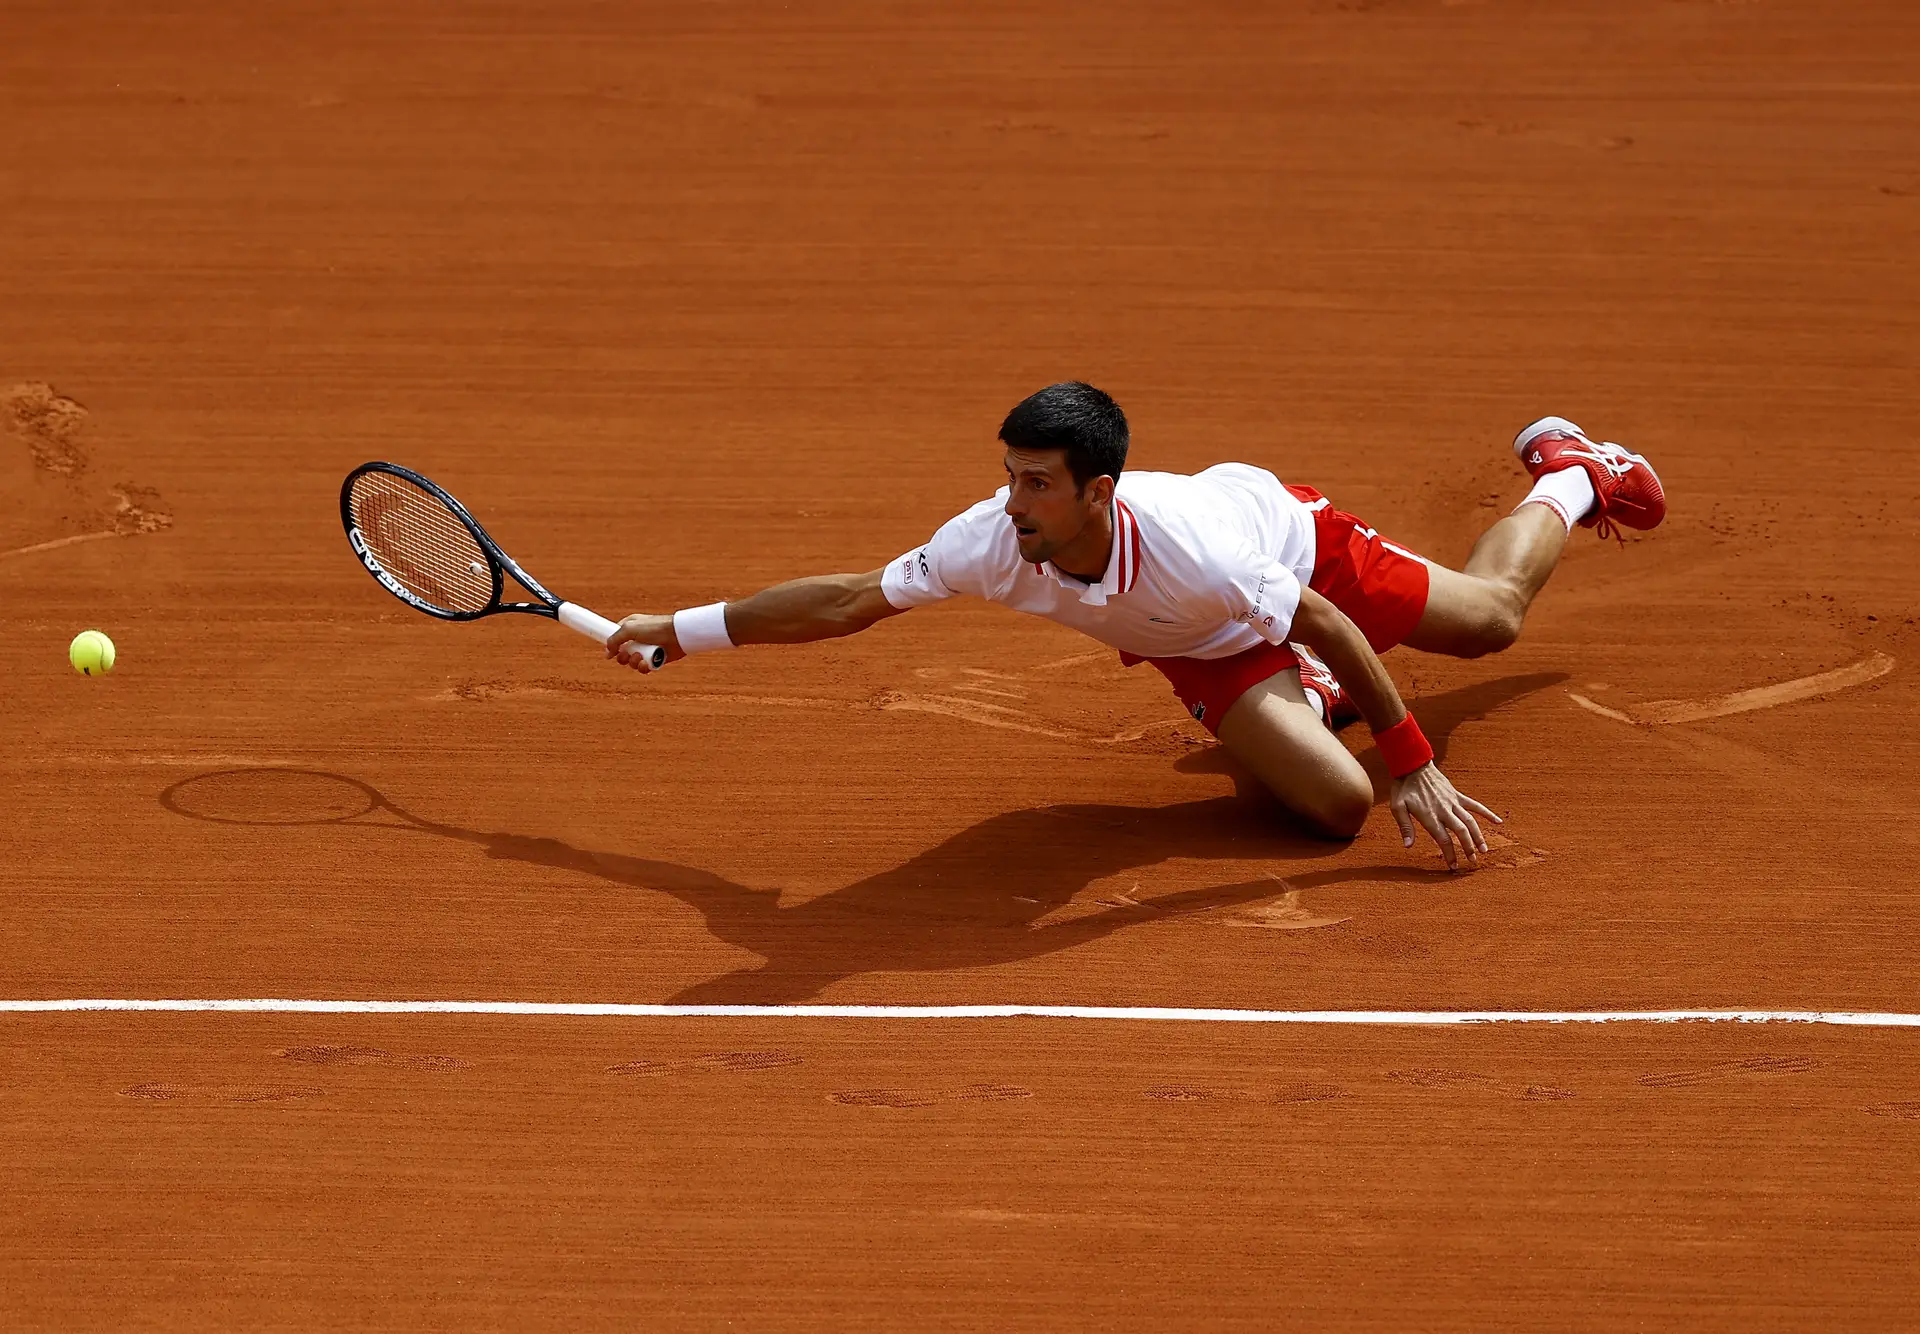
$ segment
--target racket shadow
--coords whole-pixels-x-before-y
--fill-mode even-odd
[[[1272,898],[1286,890],[1266,868],[1276,862],[1323,859],[1339,846],[1292,827],[1257,782],[1231,795],[1152,808],[1105,804],[1060,804],[996,814],[891,868],[823,894],[785,904],[780,889],[750,887],[681,863],[575,846],[555,838],[472,829],[416,817],[361,780],[320,770],[256,768],[210,772],[184,780],[161,793],[161,805],[178,816],[228,825],[352,824],[438,836],[477,846],[489,858],[570,871],[628,889],[669,895],[699,913],[713,937],[758,956],[760,964],[700,982],[666,999],[683,1003],[792,1003],[810,999],[835,982],[865,974],[962,971],[1018,963],[1088,944],[1128,927]],[[1253,864],[1245,880],[1154,895],[1133,889],[1090,904],[1078,900],[1091,885],[1176,859]],[[1530,675],[1471,687],[1423,702],[1422,717],[1438,751],[1454,728],[1562,678]],[[1334,883],[1355,878],[1436,887],[1449,878],[1403,867],[1341,868],[1311,882]],[[1213,768],[1224,751],[1215,747],[1181,769]]]
[[[1270,875],[1100,907],[1090,913],[1075,897],[1094,882],[1176,856],[1260,861],[1325,856],[1336,845],[1273,825],[1233,795],[1159,808],[1085,804],[1049,806],[998,814],[891,869],[813,898],[784,903],[781,889],[745,886],[698,868],[664,860],[585,848],[551,837],[479,830],[417,816],[359,778],[288,766],[216,770],[184,779],[160,793],[160,805],[175,815],[208,823],[266,828],[338,826],[444,838],[475,846],[488,858],[573,872],[628,889],[668,895],[699,913],[713,937],[759,956],[759,965],[697,984],[668,1000],[773,1003],[807,1000],[834,981],[874,972],[938,972],[1013,963],[1074,947],[1137,923],[1271,897],[1284,891]],[[1075,915],[1044,921],[1065,908]]]

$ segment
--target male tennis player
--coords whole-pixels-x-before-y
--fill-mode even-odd
[[[888,617],[960,594],[979,596],[1074,627],[1119,650],[1125,663],[1153,662],[1192,714],[1299,816],[1330,836],[1349,839],[1359,831],[1372,803],[1371,781],[1331,729],[1357,715],[1367,720],[1392,778],[1390,806],[1408,847],[1417,821],[1436,839],[1451,869],[1487,850],[1477,817],[1500,818],[1452,786],[1377,655],[1399,644],[1458,657],[1478,657],[1514,643],[1530,604],[1552,572],[1574,526],[1652,528],[1665,516],[1664,492],[1647,460],[1614,444],[1595,442],[1565,418],[1546,417],[1520,431],[1514,450],[1535,484],[1523,502],[1479,539],[1461,572],[1435,564],[1386,539],[1309,487],[1288,485],[1256,466],[1226,462],[1193,475],[1123,471],[1130,437],[1123,412],[1107,394],[1082,382],[1051,385],[1016,405],[1000,428],[1008,486],[944,524],[926,544],[869,573],[798,578],[739,601],[625,619],[609,643],[609,654],[644,673],[649,665],[626,644],[662,644],[667,659],[743,644],[796,643],[850,635]]]

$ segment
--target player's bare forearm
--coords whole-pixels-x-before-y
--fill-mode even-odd
[[[727,604],[725,615],[729,636],[735,644],[776,644],[809,642],[850,635],[901,611],[890,604],[881,589],[881,570],[863,574],[810,576],[774,586],[743,600]]]
[[[1324,661],[1375,734],[1397,724],[1406,717],[1407,710],[1387,670],[1356,625],[1327,599],[1310,589],[1303,589],[1289,637],[1314,650]]]
[[[771,587],[742,600],[726,603],[723,615],[728,639],[735,645],[801,643],[846,636],[900,612],[885,597],[881,585],[883,569],[866,573],[810,576]],[[642,614],[626,617],[608,643],[608,655],[643,672],[649,670],[643,655],[623,653],[626,644],[657,644],[666,648],[666,662],[686,656],[675,630],[672,614]]]

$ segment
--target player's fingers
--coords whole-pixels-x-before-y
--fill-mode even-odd
[[[1456,814],[1471,840],[1470,849],[1482,852],[1488,851],[1488,847],[1482,832],[1471,811],[1463,804]]]
[[[1478,852],[1485,849],[1477,847],[1474,832],[1463,823],[1454,830],[1455,836],[1468,867],[1474,869],[1478,869]]]
[[[1428,811],[1422,810],[1416,813],[1422,824],[1440,847],[1449,870],[1457,869],[1457,856],[1448,831],[1438,818]]]
[[[1394,803],[1390,808],[1403,839],[1403,847],[1410,847],[1414,844],[1415,832],[1414,824],[1403,803]]]
[[[1449,851],[1455,843],[1469,866],[1477,868],[1477,860],[1469,831],[1457,812],[1450,808],[1442,808],[1439,818],[1448,835],[1448,845]]]
[[[1504,823],[1501,817],[1483,804],[1472,798],[1461,794],[1461,800],[1468,810],[1479,816],[1490,819],[1496,823]]]

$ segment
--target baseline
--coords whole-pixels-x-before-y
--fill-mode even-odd
[[[965,1019],[1044,1018],[1092,1020],[1349,1025],[1418,1025],[1682,1023],[1691,1022],[1816,1024],[1899,1028],[1920,1027],[1920,1013],[1747,1009],[1687,1009],[1623,1011],[1532,1011],[1526,1010],[1440,1011],[1314,1011],[1002,1004],[965,1005],[808,1004],[762,1005],[427,1000],[263,999],[94,999],[0,999],[0,1013],[95,1012],[150,1012],[439,1014],[659,1018],[709,1017],[877,1019]]]

